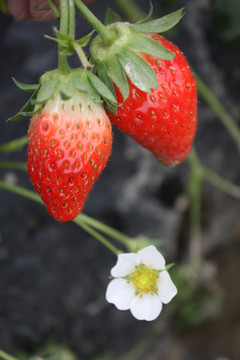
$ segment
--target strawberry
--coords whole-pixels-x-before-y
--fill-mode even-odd
[[[39,194],[44,202],[50,214],[60,222],[64,222],[75,218],[81,211],[88,194],[97,178],[105,167],[111,151],[112,142],[111,127],[110,121],[101,106],[92,102],[87,95],[78,95],[65,102],[57,96],[47,102],[41,112],[33,116],[31,120],[28,136],[28,174],[36,190]]]
[[[124,101],[123,97],[116,85],[115,88],[118,104],[122,104],[118,107],[116,114],[108,112],[110,118],[117,128],[123,131],[144,147],[151,151],[159,161],[168,166],[176,165],[184,160],[191,150],[194,137],[196,131],[197,115],[197,90],[196,83],[186,59],[177,46],[157,34],[150,34],[149,36],[174,53],[176,57],[172,60],[165,60],[157,58],[147,54],[141,53],[141,57],[150,65],[156,74],[158,79],[158,85],[157,89],[147,93],[139,89],[128,79],[129,88],[130,90],[128,98]]]
[[[184,160],[191,150],[192,144],[196,130],[197,114],[197,92],[196,83],[186,59],[178,47],[158,34],[172,28],[183,17],[183,8],[159,19],[151,20],[152,7],[147,18],[135,24],[115,22],[109,22],[109,14],[107,18],[108,22],[107,29],[110,40],[106,41],[103,37],[97,36],[90,45],[91,60],[99,77],[104,81],[116,96],[118,106],[114,107],[109,102],[105,103],[108,114],[113,123],[120,129],[154,154],[159,161],[168,166],[176,165]]]
[[[110,121],[101,103],[101,95],[114,102],[114,97],[108,88],[90,71],[79,69],[66,74],[59,73],[57,69],[43,75],[39,85],[25,85],[14,80],[18,87],[26,91],[35,91],[31,97],[18,114],[12,117],[11,120],[18,120],[31,115],[28,137],[28,155],[27,166],[29,176],[37,192],[41,197],[51,215],[60,222],[64,222],[73,219],[81,212],[88,194],[97,178],[105,167],[111,152],[112,142],[112,131]]]

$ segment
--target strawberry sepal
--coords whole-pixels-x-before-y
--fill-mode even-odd
[[[125,101],[129,94],[128,77],[137,88],[149,94],[151,90],[157,89],[158,85],[156,74],[148,63],[141,54],[145,54],[153,56],[159,59],[168,60],[173,60],[176,54],[166,48],[156,40],[150,34],[168,31],[180,21],[184,14],[183,8],[159,19],[151,20],[153,10],[151,5],[148,17],[135,24],[131,24],[126,22],[117,22],[113,23],[114,19],[117,19],[114,13],[108,11],[104,23],[108,23],[107,28],[113,40],[110,44],[106,44],[99,34],[91,43],[90,48],[90,58],[95,67],[94,70],[110,90],[116,84],[122,95]],[[109,78],[112,83],[110,86]]]
[[[12,78],[12,79],[17,87],[21,90],[27,92],[34,92],[39,86],[39,84],[25,84],[20,82],[13,77]]]
[[[132,26],[133,30],[144,33],[162,33],[168,31],[174,27],[182,18],[184,15],[184,8],[181,8],[181,9],[162,17],[158,19],[153,20],[142,23],[137,23],[133,25]]]
[[[35,91],[26,103],[17,114],[10,118],[9,121],[15,121],[30,117],[40,111],[48,101],[55,96],[59,96],[64,101],[70,100],[74,96],[76,92],[87,94],[94,103],[101,103],[105,100],[114,108],[116,105],[116,101],[115,94],[108,89],[104,82],[90,71],[82,69],[77,69],[68,74],[63,74],[56,70],[46,73],[41,77],[39,85],[26,85],[19,82],[14,79],[14,81],[19,88],[26,91]]]

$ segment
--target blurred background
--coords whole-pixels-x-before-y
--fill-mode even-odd
[[[107,167],[95,185],[87,201],[83,212],[135,238],[152,237],[157,239],[168,263],[176,263],[171,272],[180,293],[169,306],[165,306],[159,319],[153,323],[139,322],[133,318],[129,312],[121,312],[105,301],[105,290],[108,283],[110,270],[117,259],[94,239],[73,223],[59,224],[50,217],[43,206],[0,188],[0,348],[23,360],[36,356],[46,359],[67,360],[89,359],[108,360],[116,359],[129,360],[240,360],[240,282],[240,228],[239,217],[240,207],[239,196],[231,196],[204,180],[201,194],[200,239],[205,262],[199,274],[186,267],[191,246],[190,215],[191,199],[188,190],[192,172],[188,161],[174,168],[165,168],[150,153],[114,128],[114,142],[112,155]],[[152,0],[155,18],[185,6],[186,14],[179,24],[165,36],[177,44],[184,53],[195,72],[205,83],[211,92],[225,108],[236,124],[240,123],[239,87],[240,77],[240,0]],[[9,16],[0,13],[0,145],[11,140],[26,135],[30,120],[6,123],[6,119],[13,116],[22,106],[29,96],[16,88],[11,76],[24,83],[36,83],[44,72],[57,67],[57,46],[42,35],[53,35],[53,26],[58,26],[57,20],[44,23],[30,20],[16,22]],[[201,88],[198,107],[198,128],[195,147],[202,164],[226,179],[240,185],[239,148],[220,120],[215,108],[205,102],[212,97]],[[121,8],[121,1],[97,0],[88,7],[103,21],[107,6],[122,14],[123,19],[128,19],[129,14]],[[33,190],[26,172],[0,168],[0,179]],[[27,149],[25,145],[20,151],[12,153],[0,152],[0,160],[26,161]],[[76,18],[77,38],[91,32],[91,27],[78,13]],[[149,1],[135,0],[134,4],[143,12],[148,13]],[[72,66],[78,66],[77,60],[73,56]],[[221,106],[217,111],[223,113]]]

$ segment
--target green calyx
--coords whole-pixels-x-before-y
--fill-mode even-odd
[[[135,24],[123,22],[119,22],[119,17],[113,11],[107,10],[105,21],[106,27],[112,40],[111,42],[106,43],[101,35],[97,35],[90,45],[90,60],[94,65],[94,70],[105,84],[110,88],[114,95],[114,88],[113,83],[118,87],[123,96],[124,100],[129,96],[129,89],[127,76],[136,87],[145,92],[150,93],[152,89],[157,89],[158,85],[157,77],[155,73],[148,63],[141,57],[141,52],[165,60],[173,60],[175,55],[163,46],[157,41],[153,39],[148,35],[151,33],[161,33],[169,30],[179,22],[183,15],[183,9],[182,9],[156,20],[151,20],[152,10],[152,5],[150,11],[146,19],[144,19]]]
[[[116,55],[120,53],[125,48],[129,45],[130,41],[131,28],[129,23],[124,23],[118,22],[120,23],[116,23],[108,25],[107,28],[112,37],[112,41],[107,47],[101,36],[97,36],[93,41],[90,46],[90,52],[93,58],[99,62],[106,61]]]
[[[50,99],[57,94],[64,101],[71,99],[75,94],[77,92],[87,94],[92,101],[96,103],[102,103],[104,100],[113,106],[116,106],[116,101],[114,96],[105,84],[94,74],[90,71],[83,69],[76,69],[67,74],[62,73],[57,70],[45,73],[40,80],[40,84],[36,85],[29,85],[23,84],[14,79],[15,84],[23,91],[34,92],[27,102],[17,114],[9,119],[11,121],[15,121],[30,117],[39,112]]]

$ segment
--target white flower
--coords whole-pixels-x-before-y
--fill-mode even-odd
[[[111,269],[111,274],[114,279],[108,285],[106,293],[106,298],[109,303],[113,303],[119,310],[130,310],[132,314],[136,319],[149,321],[154,320],[158,317],[162,309],[162,303],[168,304],[177,293],[177,289],[171,279],[165,268],[165,260],[153,245],[151,245],[135,253],[130,253],[120,254],[118,257],[117,264]]]

